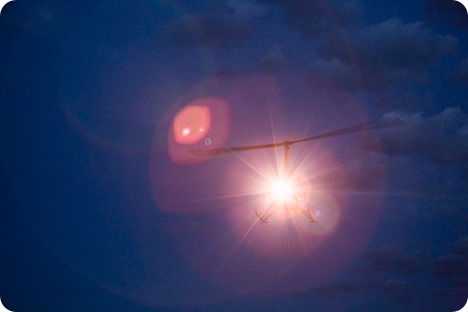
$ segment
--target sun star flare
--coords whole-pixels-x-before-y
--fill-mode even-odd
[[[271,185],[271,194],[272,198],[282,201],[286,201],[289,197],[293,195],[293,187],[292,182],[286,179],[280,179],[276,181]]]

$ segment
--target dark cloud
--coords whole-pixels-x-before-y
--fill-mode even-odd
[[[423,108],[428,96],[429,95],[424,94],[422,95],[417,93],[414,89],[410,89],[402,87],[395,87],[387,90],[383,90],[376,95],[375,105],[386,110],[394,110],[396,109],[404,111],[412,111],[414,112],[419,111]]]
[[[163,33],[163,37],[169,42],[180,45],[211,45],[236,42],[246,39],[252,34],[251,20],[263,14],[263,7],[253,2],[245,0],[231,0],[226,2],[214,2],[209,4],[202,13],[196,13],[183,16],[170,22],[166,27]]]
[[[392,94],[398,94],[398,98],[403,104],[402,94],[406,95],[411,87],[427,83],[431,79],[430,72],[440,57],[454,53],[457,47],[457,41],[454,37],[435,34],[421,23],[404,24],[399,19],[391,19],[381,23],[352,30],[348,35],[337,35],[325,33],[317,48],[319,56],[305,68],[308,72],[307,79],[311,84],[316,85],[330,86],[351,92],[358,91],[372,91],[379,95]],[[463,81],[465,69],[461,64],[456,79]],[[381,106],[389,106],[383,102],[386,98],[379,98]],[[405,100],[413,102],[418,96],[413,96]],[[392,104],[392,108],[398,107],[402,105],[396,106]]]
[[[410,275],[419,273],[424,270],[424,262],[421,257],[406,252],[399,246],[384,246],[371,251],[366,257],[363,265],[361,268],[365,273],[374,272],[389,272],[404,275]]]
[[[468,237],[464,236],[447,248],[441,256],[435,256],[422,252],[408,252],[398,245],[379,247],[369,251],[349,274],[327,285],[313,288],[299,287],[284,289],[283,294],[287,296],[323,296],[333,299],[349,295],[366,295],[373,294],[386,296],[390,300],[400,302],[406,302],[425,297],[427,293],[437,293],[447,285],[436,280],[448,282],[452,290],[460,290],[465,293],[468,289]],[[444,293],[444,300],[454,294]]]
[[[403,302],[407,302],[412,300],[418,295],[415,291],[414,286],[408,281],[404,279],[392,277],[382,278],[369,278],[357,278],[350,280],[345,280],[339,281],[323,286],[312,288],[313,289],[302,287],[288,288],[283,290],[283,295],[289,297],[316,296],[328,298],[332,300],[343,299],[343,297],[351,295],[364,295],[368,296],[375,295],[383,295],[394,301]]]
[[[270,74],[272,75],[295,71],[297,72],[303,70],[304,66],[292,60],[287,58],[283,55],[282,48],[279,44],[275,44],[257,64],[256,67],[253,67],[241,69],[226,68],[217,72],[216,75],[218,77],[230,79],[245,79],[254,75],[263,74]]]
[[[463,175],[463,164],[451,164],[446,166],[442,166],[430,159],[422,159],[422,157],[410,157],[402,155],[389,157],[382,155],[382,163],[385,163],[386,171],[391,173],[391,177],[387,177],[387,185],[390,190],[389,195],[402,196],[412,196],[439,199],[443,198],[448,199],[463,198],[462,194],[466,193],[468,189],[468,184]],[[448,217],[455,225],[463,219],[463,213],[457,210],[453,211],[454,207],[448,203],[444,206],[447,211],[441,211],[438,205],[431,214],[437,220],[441,220]],[[454,214],[458,217],[453,218]]]
[[[384,22],[351,31],[347,37],[330,35],[328,31],[324,30],[323,39],[317,48],[320,56],[307,66],[284,57],[280,46],[275,46],[271,52],[259,62],[258,70],[275,73],[291,70],[298,70],[308,72],[307,78],[312,84],[321,83],[326,83],[348,91],[366,90],[379,91],[397,86],[409,87],[429,81],[430,77],[429,72],[439,57],[452,53],[456,50],[457,42],[454,37],[435,34],[421,23],[405,24],[396,18]]]
[[[426,72],[414,71],[403,69],[389,69],[383,72],[369,64],[363,64],[351,63],[338,58],[333,58],[328,60],[320,59],[309,65],[308,69],[307,80],[313,85],[319,85],[323,87],[332,87],[351,92],[360,91],[385,92],[393,87],[424,82],[428,79]],[[399,106],[391,105],[392,109]]]
[[[63,24],[64,19],[69,13],[62,4],[50,2],[44,3],[34,1],[13,1],[6,3],[1,11],[0,20],[0,34],[6,32],[17,33],[21,32],[41,38],[49,39],[53,39],[57,36],[61,35],[65,32],[62,22]],[[89,8],[83,4],[83,8],[87,9]]]
[[[185,45],[207,45],[231,42],[245,39],[250,35],[251,29],[244,24],[239,24],[233,17],[225,18],[217,16],[188,15],[180,18],[170,23],[165,30],[164,37],[169,41],[176,44]]]
[[[468,84],[468,58],[465,58],[461,63],[456,66],[454,74],[454,80],[456,83],[463,84]]]
[[[230,7],[233,15],[237,20],[251,20],[257,17],[261,16],[265,14],[265,7],[254,1],[246,0],[228,0],[227,3]]]
[[[425,9],[424,16],[425,20],[430,24],[436,26],[440,25],[455,28],[468,28],[468,19],[467,10],[464,5],[457,1],[449,0],[435,0],[428,4]]]
[[[424,69],[431,65],[437,57],[455,51],[456,45],[456,39],[450,36],[434,34],[431,30],[427,28],[420,22],[405,24],[398,19],[391,19],[380,23],[363,28],[356,32],[352,33],[351,38],[353,52],[357,55],[357,60],[375,68],[385,70],[392,68],[401,69]],[[329,45],[327,53],[352,62],[349,51],[342,45]]]
[[[433,264],[431,272],[435,276],[447,281],[452,285],[467,292],[468,292],[468,236],[464,236],[448,247],[445,254],[438,258]]]
[[[394,113],[407,123],[407,125],[391,129],[381,133],[381,138],[379,143],[370,147],[391,155],[410,155],[427,157],[440,164],[464,162],[468,159],[468,119],[465,113],[458,107],[449,107],[439,114],[429,117],[425,117],[420,114],[414,114]]]
[[[289,296],[318,295],[325,296],[331,298],[340,298],[347,295],[363,295],[376,294],[383,295],[392,300],[403,301],[410,301],[418,296],[416,281],[420,273],[425,272],[426,268],[429,263],[423,254],[419,253],[408,253],[400,245],[379,247],[365,254],[362,261],[352,270],[350,275],[341,278],[336,281],[326,285],[310,289],[304,287],[284,290],[284,294]]]
[[[335,69],[339,72],[345,70],[347,74],[360,72],[365,79],[367,89],[381,89],[390,86],[406,84],[413,82],[420,82],[427,79],[428,71],[439,57],[456,51],[457,42],[454,37],[435,34],[421,23],[404,24],[398,19],[391,19],[381,23],[365,27],[350,33],[346,39],[350,45],[344,44],[343,38],[328,36],[319,49],[320,53],[326,58],[331,59],[334,66],[341,65]],[[350,81],[354,81],[349,77],[345,82]],[[333,59],[341,60],[341,64]]]
[[[311,38],[320,37],[325,33],[336,32],[343,28],[347,28],[358,24],[362,13],[361,8],[357,1],[313,1],[299,0],[295,1],[279,0],[259,0],[260,3],[275,4],[283,8],[284,12],[285,23],[292,29],[298,32],[305,38]]]
[[[309,66],[310,72],[308,78],[309,82],[315,85],[318,84],[330,84],[344,90],[351,91],[357,90],[363,86],[361,71],[357,65],[348,63],[336,58],[328,60],[321,59],[317,60]]]
[[[280,45],[277,44],[273,46],[272,50],[268,52],[264,59],[260,62],[258,66],[258,70],[262,72],[273,73],[278,73],[291,70],[295,70],[299,68],[296,64],[294,64],[283,55],[282,50]]]

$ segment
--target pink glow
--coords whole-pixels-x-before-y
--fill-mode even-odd
[[[225,142],[229,128],[229,105],[227,101],[220,98],[198,98],[190,102],[176,113],[172,120],[168,134],[168,152],[171,159],[174,163],[195,163],[205,161],[206,157],[195,156],[187,152],[189,149],[202,149],[219,147]]]
[[[229,191],[236,194],[249,194],[248,199],[238,201],[237,207],[231,208],[229,218],[236,233],[243,244],[247,245],[260,255],[272,258],[283,258],[285,254],[298,260],[310,255],[316,249],[333,233],[339,222],[342,207],[329,191],[322,180],[313,178],[322,175],[325,168],[335,168],[340,165],[333,160],[332,156],[323,150],[316,148],[313,159],[309,159],[298,168],[294,168],[293,174],[289,179],[290,193],[285,200],[276,200],[264,215],[274,211],[267,223],[261,223],[254,211],[262,212],[273,203],[275,194],[271,194],[271,188],[278,179],[275,173],[280,168],[275,169],[277,161],[264,161],[262,166],[256,167],[258,174],[239,176],[240,169],[232,168],[232,174],[227,174],[226,186]],[[318,223],[312,223],[302,212],[308,210]],[[345,184],[345,181],[334,180],[336,184]]]
[[[173,127],[173,131],[174,137],[176,142],[180,144],[193,144],[198,142],[203,139],[206,134],[210,129],[211,125],[211,116],[210,109],[205,106],[187,106],[178,113],[174,119]]]
[[[352,202],[352,183],[370,183],[380,190],[380,168],[376,168],[375,177],[361,174],[359,161],[356,166],[358,175],[350,182],[348,169],[355,156],[346,154],[347,145],[356,144],[355,137],[306,143],[292,146],[290,153],[290,167],[299,183],[298,197],[301,204],[310,211],[318,223],[312,225],[299,210],[279,210],[264,224],[258,221],[254,210],[266,208],[269,185],[283,166],[283,151],[271,149],[197,158],[187,153],[187,149],[210,148],[268,143],[303,137],[365,119],[364,109],[343,94],[332,93],[334,101],[339,102],[342,114],[337,115],[334,106],[322,105],[319,100],[322,95],[312,94],[296,104],[309,112],[306,117],[303,111],[292,112],[292,117],[283,113],[281,95],[275,81],[268,77],[253,77],[245,80],[212,81],[202,85],[201,90],[217,89],[212,93],[223,98],[202,98],[177,104],[170,114],[164,129],[168,130],[166,150],[163,140],[155,140],[152,158],[152,171],[153,195],[159,209],[169,215],[178,214],[168,229],[186,262],[209,281],[237,294],[248,293],[260,288],[288,286],[280,280],[292,276],[309,285],[319,285],[334,276],[356,257],[371,235],[379,215],[379,204],[376,198],[362,202]],[[183,137],[180,142],[175,138],[174,121],[180,112],[190,106],[208,107],[211,115],[211,129],[195,143],[184,144],[184,138],[189,137],[196,126],[185,125],[181,129]],[[358,207],[373,207],[364,213]]]

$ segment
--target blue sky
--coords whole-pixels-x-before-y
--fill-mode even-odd
[[[468,241],[467,231],[468,155],[468,14],[460,3],[448,0],[416,1],[324,1],[238,0],[216,1],[83,1],[73,4],[50,1],[16,0],[5,5],[0,16],[1,190],[1,231],[0,299],[12,311],[312,311],[458,311],[467,300]],[[406,125],[291,145],[290,165],[300,183],[306,206],[320,222],[311,225],[302,215],[286,216],[279,212],[266,224],[259,223],[254,212],[269,205],[261,189],[282,165],[283,150],[268,149],[222,155],[193,156],[190,150],[290,141],[378,119],[398,116]],[[208,108],[209,116],[191,118],[203,135],[188,143],[178,140],[174,124],[189,105]]]

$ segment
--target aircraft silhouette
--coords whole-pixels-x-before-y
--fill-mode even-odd
[[[339,129],[300,139],[259,145],[253,145],[217,148],[211,149],[193,149],[186,151],[193,155],[202,157],[249,151],[261,149],[283,147],[284,153],[284,165],[283,172],[285,176],[279,183],[287,189],[288,180],[291,176],[291,172],[289,168],[289,150],[292,145],[309,141],[334,137],[344,135],[381,129],[405,125],[405,122],[395,116],[391,117],[384,117],[377,121],[363,123]],[[283,198],[276,197],[267,208],[260,212],[255,209],[255,213],[260,222],[267,223],[269,218],[279,209],[277,203],[282,203],[283,209],[288,210],[297,210],[303,214],[311,223],[318,223],[313,217],[309,209],[305,209],[297,198],[288,194],[287,199],[291,198],[295,201],[293,207]],[[286,191],[279,189],[279,192]]]

